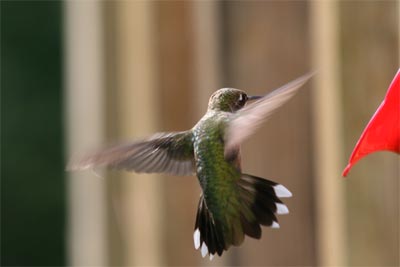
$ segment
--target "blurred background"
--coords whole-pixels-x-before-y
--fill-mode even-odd
[[[399,67],[400,9],[398,1],[167,1],[1,1],[1,266],[148,266],[152,265],[191,266],[227,265],[262,266],[400,266],[399,199],[399,155],[387,152],[375,153],[361,160],[344,180],[341,173],[360,134],[382,100],[390,82]],[[143,137],[155,132],[184,130],[192,127],[206,110],[208,98],[212,92],[221,87],[241,88],[255,95],[267,92],[311,70],[318,70],[318,75],[290,102],[282,108],[243,147],[243,171],[282,183],[295,195],[286,201],[291,214],[279,217],[281,229],[263,228],[263,238],[259,241],[247,238],[241,248],[233,248],[211,262],[194,250],[192,236],[200,189],[196,177],[174,177],[116,172],[64,172],[69,158],[106,145]]]

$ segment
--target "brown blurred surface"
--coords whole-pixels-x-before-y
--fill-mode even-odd
[[[263,237],[259,242],[247,238],[242,248],[234,249],[232,254],[233,264],[250,265],[315,265],[315,255],[313,194],[311,141],[312,137],[310,109],[311,84],[307,84],[296,97],[275,114],[250,140],[243,145],[243,171],[282,183],[293,192],[294,197],[285,201],[291,212],[288,216],[278,216],[281,227],[279,230],[263,228]],[[223,5],[225,29],[224,34],[224,44],[226,48],[223,59],[226,86],[241,88],[254,95],[264,94],[305,73],[310,71],[308,13],[306,2],[230,2]]]
[[[295,98],[279,110],[250,140],[243,144],[243,171],[284,184],[293,192],[293,198],[284,200],[290,210],[290,214],[278,217],[281,229],[263,228],[263,238],[258,241],[247,237],[242,247],[230,249],[221,259],[203,259],[193,246],[193,229],[200,189],[196,177],[184,177],[113,174],[108,179],[109,210],[108,227],[110,265],[141,265],[145,264],[180,266],[218,265],[267,266],[315,266],[324,263],[323,252],[341,245],[348,255],[339,253],[337,261],[353,265],[399,265],[399,179],[398,156],[387,153],[378,153],[360,161],[354,168],[346,180],[340,180],[340,186],[331,189],[345,194],[344,201],[334,206],[345,222],[344,228],[328,222],[321,229],[321,209],[330,209],[328,195],[318,194],[321,184],[315,170],[322,160],[315,156],[316,147],[322,147],[314,129],[320,127],[313,110],[315,103],[313,83],[308,83]],[[264,94],[313,69],[315,41],[312,37],[313,23],[321,23],[310,19],[310,3],[303,1],[293,2],[251,1],[208,2],[166,1],[158,2],[121,1],[103,3],[107,74],[104,78],[107,89],[107,135],[110,142],[124,141],[159,131],[177,131],[191,128],[206,110],[208,95],[220,87],[233,87],[245,90],[250,94]],[[335,18],[339,23],[335,29],[340,40],[333,47],[338,55],[338,77],[335,76],[335,95],[339,96],[338,113],[343,115],[337,122],[343,130],[332,134],[340,155],[331,156],[336,160],[347,159],[359,135],[380,102],[391,79],[398,67],[399,49],[399,32],[398,4],[394,2],[337,2],[338,11]],[[346,239],[330,240],[328,232],[340,235]],[[330,175],[328,179],[340,179],[340,171]],[[317,100],[329,104],[336,103],[331,98]],[[325,248],[321,250],[321,234],[325,237]]]
[[[384,97],[387,89],[399,66],[399,25],[398,2],[389,1],[385,2],[368,2],[361,5],[356,2],[345,2],[341,4],[341,41],[343,97],[344,112],[343,112],[345,152],[349,156],[356,141]],[[347,186],[346,202],[347,218],[347,235],[349,255],[348,259],[349,265],[360,266],[364,265],[379,266],[396,266],[400,265],[399,196],[400,163],[398,155],[388,152],[380,152],[368,156],[360,160],[354,167],[346,180]]]

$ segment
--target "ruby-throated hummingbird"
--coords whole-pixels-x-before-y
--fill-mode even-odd
[[[280,228],[275,214],[288,214],[288,209],[279,198],[292,197],[292,193],[281,184],[241,172],[240,144],[247,138],[279,107],[291,98],[297,91],[313,74],[307,74],[293,81],[264,96],[248,96],[244,91],[232,88],[225,88],[217,90],[210,98],[207,112],[193,128],[187,131],[166,133],[159,133],[149,138],[126,145],[112,147],[89,156],[69,166],[70,170],[86,169],[101,166],[130,171],[149,173],[165,173],[175,175],[197,175],[202,191],[199,202],[193,238],[195,249],[201,248],[201,253],[203,257],[209,254],[211,260],[216,253],[220,255],[232,245],[237,246],[243,242],[245,235],[258,239],[262,236],[260,225]],[[256,102],[245,105],[252,100]]]

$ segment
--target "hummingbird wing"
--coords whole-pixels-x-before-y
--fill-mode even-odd
[[[70,164],[67,168],[69,170],[79,170],[90,169],[100,165],[114,169],[133,171],[140,173],[164,173],[174,175],[193,175],[195,166],[193,149],[192,134],[191,130],[183,132],[163,133],[157,134],[147,139],[130,144],[112,147],[90,155],[74,163]]]
[[[311,73],[302,76],[271,92],[253,103],[246,106],[235,113],[226,130],[225,135],[225,157],[230,155],[234,151],[235,151],[240,144],[258,129],[263,122],[269,118],[271,114],[290,99],[298,90],[304,84],[315,74]]]

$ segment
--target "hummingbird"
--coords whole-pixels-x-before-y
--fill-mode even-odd
[[[261,225],[279,229],[277,215],[290,213],[287,207],[280,198],[292,197],[292,193],[284,186],[275,182],[241,172],[241,159],[240,144],[252,135],[270,115],[286,102],[311,78],[313,74],[306,74],[263,96],[250,96],[244,91],[233,88],[223,88],[214,92],[209,99],[207,112],[192,129],[186,131],[163,133],[159,133],[145,139],[128,144],[112,147],[87,156],[76,162],[69,165],[68,170],[82,170],[102,166],[114,169],[144,173],[161,173],[186,176],[196,175],[202,189],[199,201],[193,236],[195,250],[199,249],[203,257],[209,255],[211,261],[215,254],[221,255],[232,246],[238,246],[243,243],[245,235],[257,239],[261,238]]]

